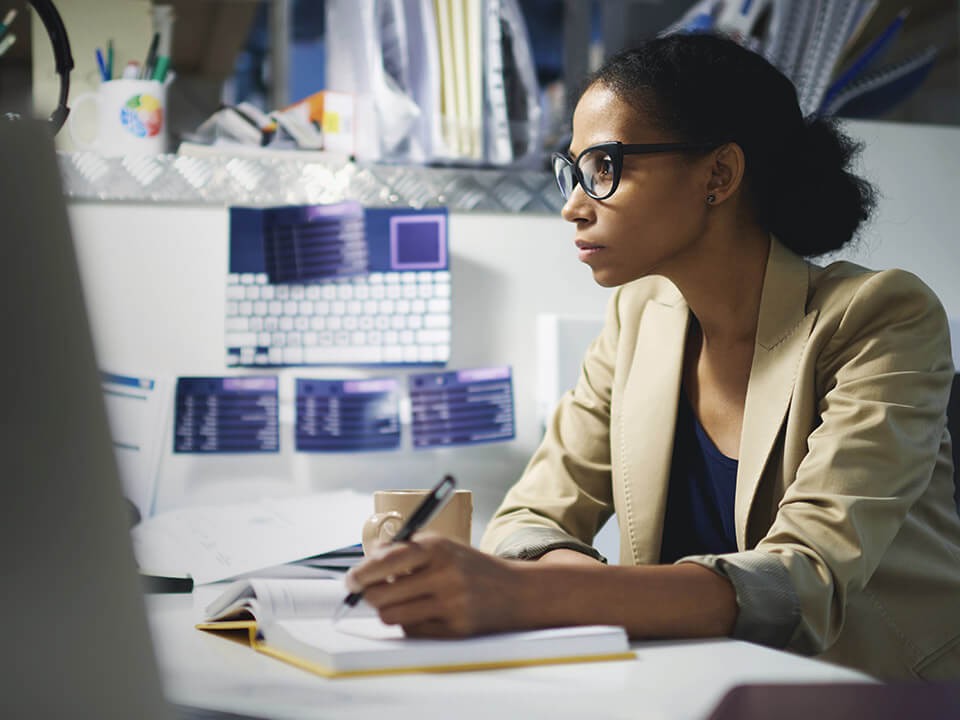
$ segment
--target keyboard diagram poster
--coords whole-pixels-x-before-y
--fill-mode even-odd
[[[230,239],[226,294],[225,347],[227,367],[339,365],[443,365],[449,360],[451,339],[451,287],[449,267],[446,208],[366,208],[351,200],[342,203],[261,208],[237,207],[230,208]]]

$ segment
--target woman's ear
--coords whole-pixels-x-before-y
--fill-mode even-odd
[[[709,167],[709,177],[707,182],[706,195],[708,204],[717,205],[723,202],[738,190],[742,182],[745,170],[745,160],[743,150],[737,143],[729,142],[717,148],[710,153],[711,163]]]

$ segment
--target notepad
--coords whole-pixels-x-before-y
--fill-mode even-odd
[[[596,625],[493,634],[463,639],[423,639],[406,637],[400,627],[384,625],[370,608],[362,603],[345,618],[336,623],[330,617],[346,592],[341,580],[255,580],[232,584],[207,610],[208,620],[196,626],[200,630],[225,634],[240,634],[255,650],[325,677],[342,677],[392,673],[462,671],[549,664],[634,659],[624,628]]]

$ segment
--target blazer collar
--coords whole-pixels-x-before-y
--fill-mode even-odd
[[[627,509],[625,526],[621,526],[621,547],[630,546],[629,554],[621,552],[622,561],[640,564],[659,562],[663,522],[669,482],[689,311],[686,301],[673,285],[665,281],[644,307],[633,352],[633,361],[623,393],[625,400],[613,436],[621,447],[622,498]],[[809,271],[807,263],[772,238],[762,292],[755,349],[745,405],[735,502],[735,523],[738,548],[746,549],[747,518],[759,481],[789,406],[799,361],[813,325],[815,313],[806,314]]]
[[[809,265],[771,236],[771,244],[761,297],[756,341],[745,402],[735,500],[735,526],[738,549],[746,549],[749,511],[763,472],[780,431],[791,400],[800,361],[817,315],[816,311],[807,314],[806,308],[809,285]]]

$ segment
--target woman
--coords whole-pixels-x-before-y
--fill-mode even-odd
[[[956,508],[945,409],[953,373],[946,316],[936,296],[914,276],[901,271],[872,272],[842,261],[822,268],[802,259],[838,249],[849,241],[871,210],[871,188],[846,169],[855,148],[825,120],[803,121],[792,83],[759,56],[715,35],[663,37],[613,59],[594,76],[576,106],[569,154],[554,159],[580,256],[602,286],[616,286],[603,332],[586,354],[577,387],[563,399],[538,451],[491,521],[482,544],[498,558],[430,536],[384,549],[348,575],[348,584],[379,609],[382,618],[415,634],[467,634],[565,624],[604,623],[623,625],[634,638],[734,636],[835,661],[884,677],[960,678],[960,521]],[[613,511],[619,517],[621,565],[608,567],[589,543]]]

